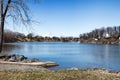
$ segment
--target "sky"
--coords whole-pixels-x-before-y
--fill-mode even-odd
[[[17,26],[13,27],[14,24],[10,23],[5,26],[7,30],[8,29],[24,33],[24,34],[33,33],[36,35],[45,36],[58,36],[60,37],[65,36],[63,37],[68,36],[79,37],[80,34],[84,33],[89,32],[97,28],[107,27],[112,26],[119,26],[120,24],[120,0],[43,0],[38,3],[33,2],[33,0],[30,0],[32,1],[28,3],[28,7],[30,8],[30,12],[31,18],[40,23],[31,23],[33,24],[27,27],[27,28],[22,25],[15,25]]]

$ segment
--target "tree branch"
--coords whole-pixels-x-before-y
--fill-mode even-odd
[[[5,17],[8,10],[9,6],[11,2],[11,0],[8,0],[7,5],[5,9],[5,13],[4,11],[3,15]]]

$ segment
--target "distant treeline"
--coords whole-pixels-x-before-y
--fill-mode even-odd
[[[80,37],[55,37],[57,36],[49,37],[47,36],[45,37],[37,35],[32,34],[34,33],[28,33],[30,34],[26,35],[22,33],[17,32],[13,32],[9,30],[5,30],[4,35],[5,35],[4,40],[6,42],[35,42],[33,41],[42,42],[76,42],[91,43],[106,44],[120,44],[120,26],[116,26],[114,27],[108,27],[106,28],[96,29],[88,33],[80,34]]]
[[[96,29],[88,33],[81,34],[80,37],[80,42],[94,43],[110,44],[119,44],[120,42],[120,26],[113,26],[115,27],[110,27],[98,29]]]
[[[37,35],[32,34],[34,33],[29,33],[28,35],[22,34],[24,33],[13,32],[9,30],[5,30],[4,34],[5,38],[4,36],[4,42],[35,42],[33,41],[41,42],[75,42],[79,41],[79,38],[71,37],[55,37],[57,36],[50,37],[46,37],[48,36],[44,37]]]

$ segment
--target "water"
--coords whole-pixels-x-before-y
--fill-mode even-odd
[[[9,51],[11,53],[19,54],[24,55],[30,58],[37,58],[43,61],[52,61],[57,62],[60,66],[51,69],[59,70],[57,69],[67,69],[73,67],[82,68],[80,69],[93,68],[103,68],[108,70],[119,71],[120,71],[120,45],[106,45],[88,44],[76,43],[68,42],[62,43],[64,42],[22,42],[18,43],[11,43],[8,45],[12,44],[13,45],[17,45],[17,47],[11,48],[8,49],[10,50],[6,50],[7,48],[3,51]]]

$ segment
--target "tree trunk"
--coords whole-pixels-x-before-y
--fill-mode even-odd
[[[0,54],[2,52],[3,44],[4,31],[4,22],[3,9],[3,2],[5,1],[1,0],[1,19],[0,32]]]
[[[4,7],[4,0],[1,0],[1,6],[0,7],[1,7],[0,11],[1,15],[0,14],[1,19],[0,32],[0,53],[1,53],[3,48],[3,44],[4,32],[4,25],[5,17],[7,13],[9,6],[11,2],[11,0],[8,0],[7,5],[6,3],[7,7],[6,5],[5,10],[4,9],[3,5]]]
[[[1,38],[0,43],[0,53],[1,53],[3,48],[3,44],[4,32],[4,17],[1,22],[1,26],[0,31],[1,32],[0,35],[0,40]]]

